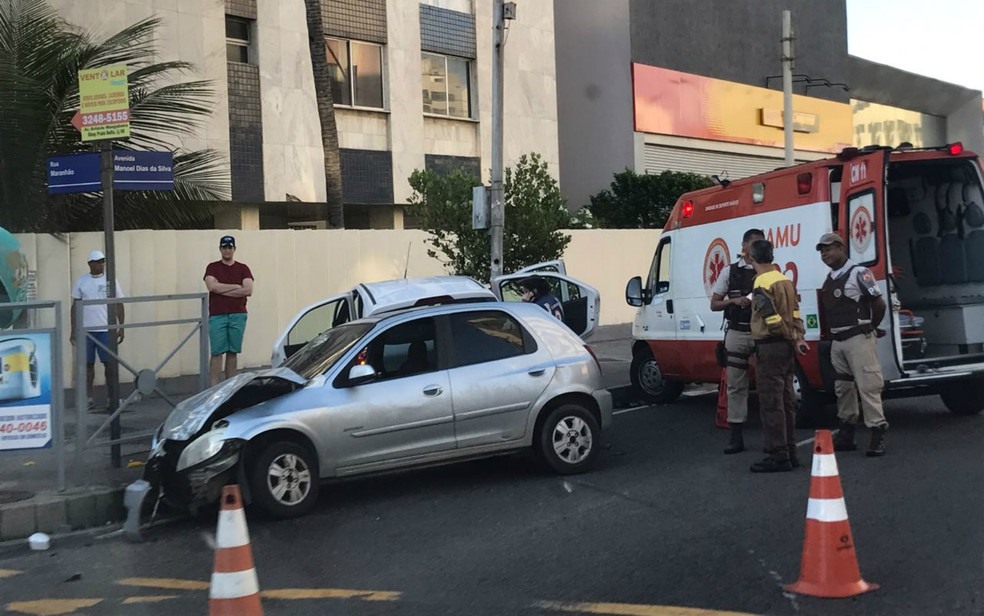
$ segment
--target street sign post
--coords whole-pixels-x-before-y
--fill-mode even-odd
[[[79,71],[78,75],[79,81],[80,110],[72,122],[81,132],[83,141],[109,140],[130,137],[128,82],[126,65],[116,65]]]

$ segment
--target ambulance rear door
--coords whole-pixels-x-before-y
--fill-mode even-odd
[[[890,151],[883,149],[874,152],[866,153],[846,161],[843,166],[839,219],[836,227],[846,241],[849,258],[858,264],[869,268],[875,276],[889,309],[883,321],[878,327],[890,334],[878,339],[878,354],[885,382],[899,378],[902,374],[900,335],[897,315],[892,310],[888,282],[889,274],[892,270],[888,248],[888,224],[885,205],[887,169]]]

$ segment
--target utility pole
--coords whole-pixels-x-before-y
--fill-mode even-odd
[[[491,260],[491,279],[501,276],[503,272],[504,191],[503,180],[503,85],[505,21],[504,17],[504,0],[493,0],[493,46],[492,69],[492,121],[490,210]]]
[[[784,10],[782,14],[782,65],[783,99],[784,106],[783,111],[784,140],[785,150],[785,166],[791,166],[795,165],[794,152],[792,73],[794,59],[793,54],[793,36],[790,10]]]

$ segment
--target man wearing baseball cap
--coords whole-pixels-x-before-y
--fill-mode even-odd
[[[875,340],[885,334],[878,327],[886,314],[887,306],[872,272],[849,259],[843,238],[835,233],[826,233],[819,240],[816,246],[824,263],[831,269],[821,289],[821,305],[832,340],[831,358],[835,374],[835,382],[840,428],[834,440],[835,451],[856,451],[855,429],[859,419],[858,399],[860,398],[864,421],[871,433],[867,456],[881,456],[886,454],[885,438],[888,427],[883,411],[881,395],[884,384]]]
[[[242,352],[242,346],[247,318],[247,298],[252,295],[254,279],[250,269],[246,264],[235,261],[236,241],[233,236],[227,235],[220,238],[219,245],[221,259],[208,264],[203,278],[209,293],[209,335],[211,352],[210,365],[210,384],[215,385],[223,378],[228,379],[236,374],[238,359],[238,354]]]
[[[96,328],[87,332],[85,348],[86,358],[86,374],[89,409],[95,408],[92,394],[94,382],[94,367],[96,354],[104,367],[107,381],[116,365],[107,350],[109,344],[108,321],[108,304],[102,304],[83,306],[83,327],[88,328],[92,327]],[[92,250],[88,256],[89,273],[82,275],[72,287],[73,308],[71,312],[71,343],[75,344],[77,328],[75,302],[82,300],[104,299],[108,297],[105,270],[107,257],[99,250]],[[116,312],[116,323],[124,324],[124,305],[118,302],[115,306]],[[119,298],[126,297],[117,279],[115,297]],[[116,330],[117,344],[124,340],[124,329],[120,328]]]

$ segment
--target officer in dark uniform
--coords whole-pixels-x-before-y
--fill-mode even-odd
[[[744,450],[742,428],[748,417],[749,369],[749,357],[754,353],[754,343],[751,333],[751,296],[756,273],[748,251],[752,243],[765,237],[761,229],[750,229],[744,233],[740,258],[722,270],[713,286],[710,307],[713,312],[723,311],[726,324],[725,344],[727,372],[727,401],[730,436],[729,444],[724,450],[724,454],[735,454]]]
[[[565,316],[562,303],[553,294],[549,284],[545,279],[539,276],[532,276],[521,281],[520,286],[524,291],[523,300],[529,302],[534,303],[540,306],[559,320],[563,321]]]
[[[877,353],[877,338],[885,334],[877,328],[886,314],[887,306],[877,282],[870,270],[856,264],[848,258],[843,239],[835,233],[827,233],[822,236],[816,246],[824,263],[831,269],[821,289],[821,300],[827,328],[832,338],[831,357],[834,370],[840,428],[834,440],[835,451],[853,451],[857,449],[854,438],[859,415],[858,401],[860,397],[864,420],[871,432],[871,438],[867,452],[867,456],[881,456],[886,454],[885,438],[888,427],[884,414],[881,397],[884,382]]]

